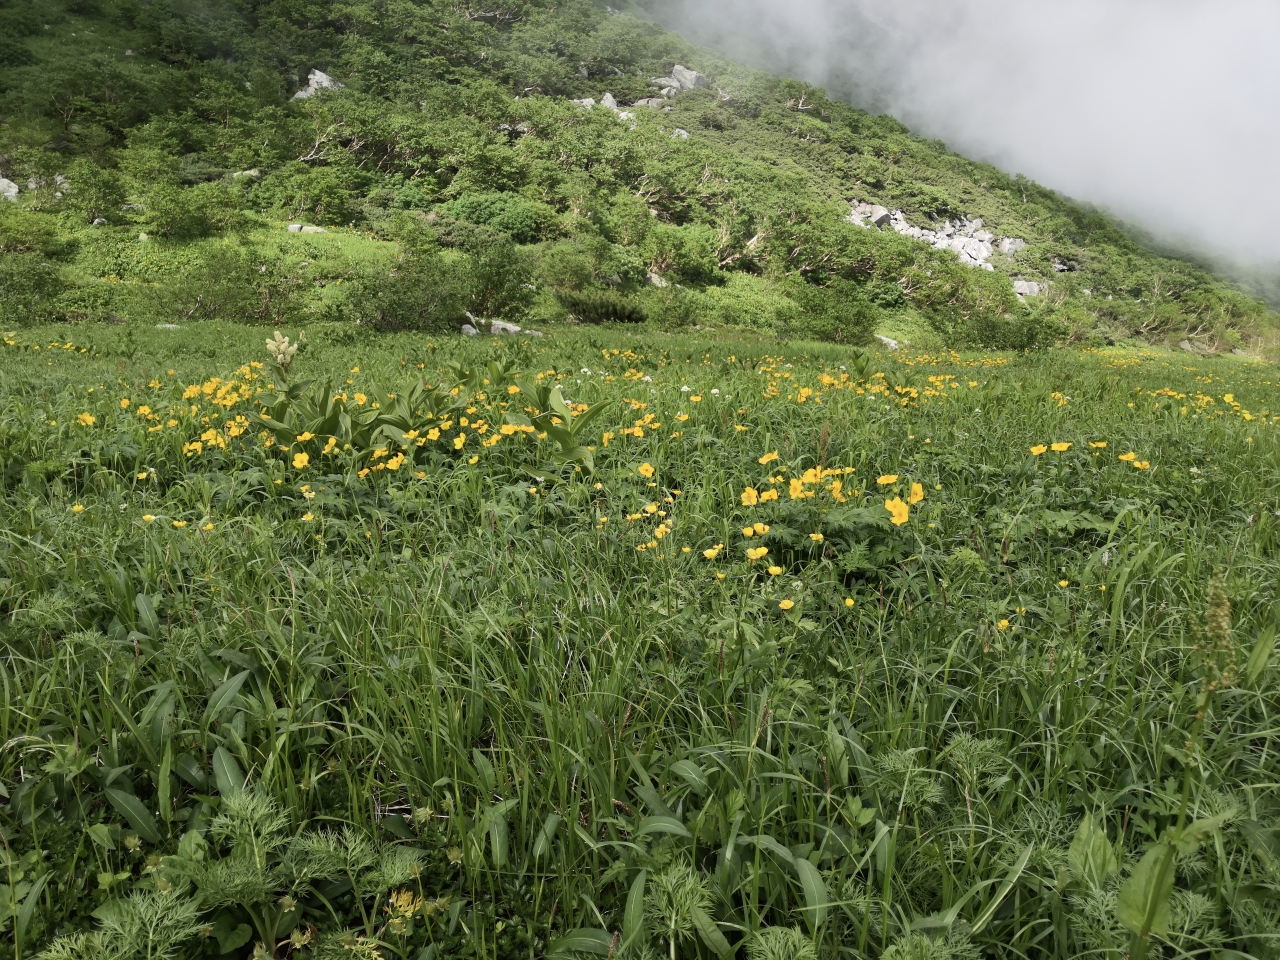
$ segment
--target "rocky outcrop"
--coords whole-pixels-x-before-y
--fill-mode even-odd
[[[0,177],[0,198],[9,201],[16,202],[19,194],[19,188],[17,184]]]
[[[322,90],[340,90],[345,88],[343,84],[317,69],[312,69],[309,74],[307,86],[297,92],[292,99],[296,100],[309,98]]]
[[[695,89],[706,89],[710,87],[708,79],[701,73],[678,64],[673,67],[671,76],[656,78],[650,81],[651,85],[659,87],[664,97],[671,97],[678,93]]]

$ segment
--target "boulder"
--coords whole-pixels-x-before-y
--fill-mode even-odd
[[[999,241],[998,248],[1003,255],[1012,256],[1022,249],[1026,247],[1026,243],[1023,239],[1005,237]]]
[[[650,82],[651,85],[666,89],[674,89],[679,90],[680,86],[678,81],[671,77],[662,77],[658,78],[653,78]]]
[[[103,218],[95,218],[92,222],[92,226],[103,226],[108,225],[108,221]]]
[[[301,232],[303,228],[303,224],[290,223],[287,228],[289,233],[297,233]]]
[[[1021,296],[1034,297],[1038,296],[1041,291],[1041,285],[1037,282],[1018,280],[1013,281],[1015,293]]]
[[[665,102],[664,98],[657,97],[652,98],[646,98],[638,100],[634,103],[634,106],[641,107],[647,107],[653,109],[657,109],[663,106]]]
[[[887,209],[878,205],[873,205],[866,214],[871,224],[877,227],[882,226],[890,221],[891,215]]]
[[[591,97],[578,100],[571,100],[571,102],[586,109],[590,109],[594,107],[596,102]]]
[[[616,100],[611,93],[606,92],[601,99],[600,104],[605,107],[612,110],[616,110],[618,105]]]
[[[1193,347],[1189,341],[1185,339],[1179,343],[1179,348],[1186,352],[1193,353],[1198,352]]]
[[[318,226],[310,225],[304,225],[300,232],[304,234],[323,234],[328,233],[326,229]]]
[[[895,340],[886,336],[876,335],[876,339],[878,340],[891,351],[897,351],[899,347],[899,343]]]
[[[699,88],[708,89],[710,85],[705,76],[699,72],[691,70],[680,65],[675,65],[672,71],[672,76],[683,90],[688,90]]]
[[[295,93],[293,99],[307,99],[322,90],[339,90],[344,89],[344,85],[321,71],[313,68],[308,75],[308,81],[307,86]]]
[[[461,333],[466,336],[473,337],[479,335],[479,330],[469,323],[464,323],[461,327]]]
[[[1230,351],[1233,355],[1242,356],[1247,356],[1246,352],[1242,349],[1238,348],[1234,348]]]
[[[6,179],[0,178],[0,199],[11,201],[17,201],[19,193],[19,188],[17,184]]]
[[[648,275],[648,279],[651,285],[660,288],[665,288],[669,286],[669,282],[667,281],[658,274],[654,272],[650,272]]]
[[[689,139],[690,135],[688,131],[683,129],[678,128],[673,131],[673,138],[676,138],[685,140]]]
[[[522,328],[520,326],[499,320],[492,320],[489,326],[489,332],[494,335],[515,335],[520,333]]]

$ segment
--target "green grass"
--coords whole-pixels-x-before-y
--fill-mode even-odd
[[[315,325],[289,371],[293,401],[277,402],[262,328],[190,325],[173,332],[123,325],[20,330],[0,344],[0,640],[5,928],[14,956],[198,956],[300,950],[299,956],[540,957],[553,953],[649,957],[1081,957],[1277,956],[1276,668],[1270,658],[1280,542],[1275,368],[1251,361],[1148,351],[923,356],[667,336],[645,330],[552,329],[544,339],[449,341]],[[482,447],[504,422],[524,426],[557,382],[570,404],[607,405],[565,458],[548,419]],[[335,393],[347,396],[329,434],[267,445],[251,415],[267,403],[290,434]],[[915,499],[899,526],[883,504]],[[745,488],[780,496],[744,507]]]

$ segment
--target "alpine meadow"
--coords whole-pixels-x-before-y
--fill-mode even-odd
[[[572,960],[1068,960],[1280,960],[1280,672],[1275,655],[1280,557],[1280,325],[1270,306],[1110,216],[912,134],[900,124],[693,46],[628,4],[621,11],[586,1],[0,0],[0,950],[18,960]]]

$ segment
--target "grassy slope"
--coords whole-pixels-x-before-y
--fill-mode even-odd
[[[865,198],[903,209],[919,224],[934,216],[981,216],[998,235],[1023,236],[1031,245],[1014,261],[995,256],[999,275],[1053,281],[1054,316],[1077,338],[1181,338],[1189,329],[1220,348],[1263,334],[1271,314],[1194,265],[1146,252],[1104,217],[1079,209],[1032,183],[974,163],[909,134],[899,123],[827,100],[819,90],[757,74],[689,46],[654,27],[581,5],[548,10],[531,3],[510,8],[511,19],[469,18],[451,7],[407,4],[343,9],[264,3],[242,7],[85,3],[66,13],[10,4],[2,13],[35,29],[21,44],[37,62],[0,70],[8,121],[0,131],[0,170],[18,180],[66,172],[75,162],[120,171],[124,199],[157,209],[156,185],[170,183],[192,198],[202,182],[219,209],[206,228],[245,238],[257,257],[271,257],[274,241],[259,251],[253,220],[317,219],[389,236],[388,216],[398,207],[426,208],[469,192],[504,189],[550,204],[559,218],[543,230],[548,239],[601,235],[696,289],[714,289],[726,278],[679,271],[686,249],[671,264],[620,219],[619,203],[638,192],[658,214],[657,222],[683,227],[714,262],[736,257],[727,267],[756,297],[775,298],[787,276],[819,284],[850,276],[912,324],[934,313],[1022,316],[1005,283],[958,269],[953,258],[896,237],[859,236],[839,222],[851,201]],[[107,297],[91,281],[101,270],[75,189],[59,200],[50,188],[23,199],[83,245],[69,273],[75,290],[57,301],[53,313],[167,317],[130,289]],[[624,103],[651,92],[646,80],[682,60],[711,74],[717,91],[681,94],[671,114],[641,112],[638,129],[577,113],[564,99],[612,92]],[[348,92],[298,105],[284,99],[317,64],[345,80]],[[312,297],[298,290],[282,321],[342,316],[341,298]],[[161,276],[132,272],[121,279],[181,287],[192,258],[178,248]],[[155,213],[124,214],[107,211],[122,242],[151,227]],[[307,278],[324,282],[371,269],[359,256]],[[722,309],[716,320],[750,325],[760,310],[740,305]],[[532,125],[531,135],[512,138],[497,130],[500,123]],[[263,184],[224,177],[252,166],[264,174]],[[669,140],[677,125],[693,132],[688,142]],[[1053,272],[1055,260],[1079,267],[1066,275]],[[885,284],[905,292],[885,299]]]

